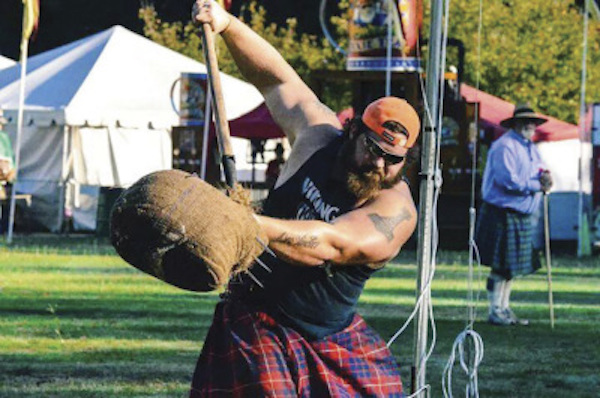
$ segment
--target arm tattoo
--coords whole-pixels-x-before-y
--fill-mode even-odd
[[[284,232],[272,241],[294,246],[312,248],[316,248],[319,244],[318,238],[313,235],[307,235],[293,236]]]
[[[372,213],[368,215],[371,220],[375,226],[375,228],[385,236],[388,241],[392,241],[394,237],[393,232],[396,226],[402,222],[411,218],[410,213],[406,209],[402,209],[402,211],[397,216],[389,217],[382,217],[376,213]]]

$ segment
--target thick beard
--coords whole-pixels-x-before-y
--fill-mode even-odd
[[[362,168],[357,167],[353,162],[353,155],[356,148],[356,143],[357,139],[346,141],[342,149],[343,161],[347,171],[346,182],[346,189],[356,197],[359,202],[367,201],[372,199],[383,189],[387,189],[392,187],[402,180],[402,175],[399,173],[391,179],[385,179],[385,175],[381,171],[374,167]]]
[[[524,138],[527,140],[531,140],[533,136],[535,133],[535,128],[533,128],[531,129],[524,126],[519,127],[518,125],[515,129],[517,132],[519,134]]]
[[[526,139],[530,141],[535,133],[535,129],[524,129],[521,131],[521,135]]]
[[[346,184],[347,188],[360,202],[369,200],[375,197],[380,191],[384,182],[383,177],[379,171],[375,170],[359,172],[348,171],[347,175]]]

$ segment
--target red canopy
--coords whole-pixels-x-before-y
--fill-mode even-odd
[[[495,137],[499,136],[507,130],[503,127],[499,125],[501,121],[512,116],[515,106],[511,103],[462,83],[461,88],[461,95],[469,102],[478,102],[480,105],[479,109],[480,125],[481,127],[493,129]],[[565,122],[549,116],[542,115],[549,121],[536,128],[536,133],[533,138],[534,141],[556,141],[579,138],[579,131],[578,126]]]
[[[285,135],[279,126],[274,121],[265,103],[263,103],[252,111],[234,120],[230,121],[230,127],[231,135],[234,136],[249,139],[265,139],[286,137]],[[215,127],[212,125],[211,130]]]

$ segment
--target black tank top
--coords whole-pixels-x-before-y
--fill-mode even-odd
[[[309,338],[317,339],[341,330],[350,324],[355,313],[357,302],[367,280],[374,271],[365,265],[309,267],[289,264],[264,252],[260,259],[270,267],[272,273],[267,272],[256,264],[251,271],[263,284],[265,289],[253,287],[252,299],[273,310],[280,322],[292,326]],[[340,178],[333,178],[332,170],[343,140],[338,138],[311,156],[292,177],[269,194],[263,209],[265,215],[285,219],[311,219],[329,222],[354,208],[356,199],[346,188]],[[248,284],[248,277],[243,283]]]

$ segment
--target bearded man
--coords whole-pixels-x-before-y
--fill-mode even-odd
[[[274,48],[240,21],[209,0],[197,0],[191,16],[196,23],[210,23],[214,31],[222,36],[243,75],[261,91],[272,115],[292,143],[292,151],[257,220],[268,239],[268,249],[259,259],[264,267],[254,266],[251,275],[239,276],[233,279],[217,308],[193,377],[191,397],[242,396],[252,397],[279,396],[319,397],[324,396],[366,396],[403,397],[399,368],[383,340],[356,312],[356,306],[367,279],[397,254],[416,228],[417,212],[408,185],[400,174],[420,131],[419,116],[406,101],[393,97],[380,98],[367,106],[362,116],[352,120],[343,128],[334,113],[322,103]]]
[[[542,192],[549,192],[553,183],[551,173],[546,169],[539,152],[532,140],[536,128],[548,120],[535,113],[528,104],[518,104],[511,117],[501,121],[501,125],[509,130],[493,143],[488,154],[481,189],[483,201],[479,213],[475,237],[479,250],[482,264],[491,267],[487,283],[489,306],[488,322],[496,326],[527,325],[529,321],[516,316],[509,305],[513,279],[536,272],[541,266],[537,251],[533,247],[533,216],[540,204]]]

